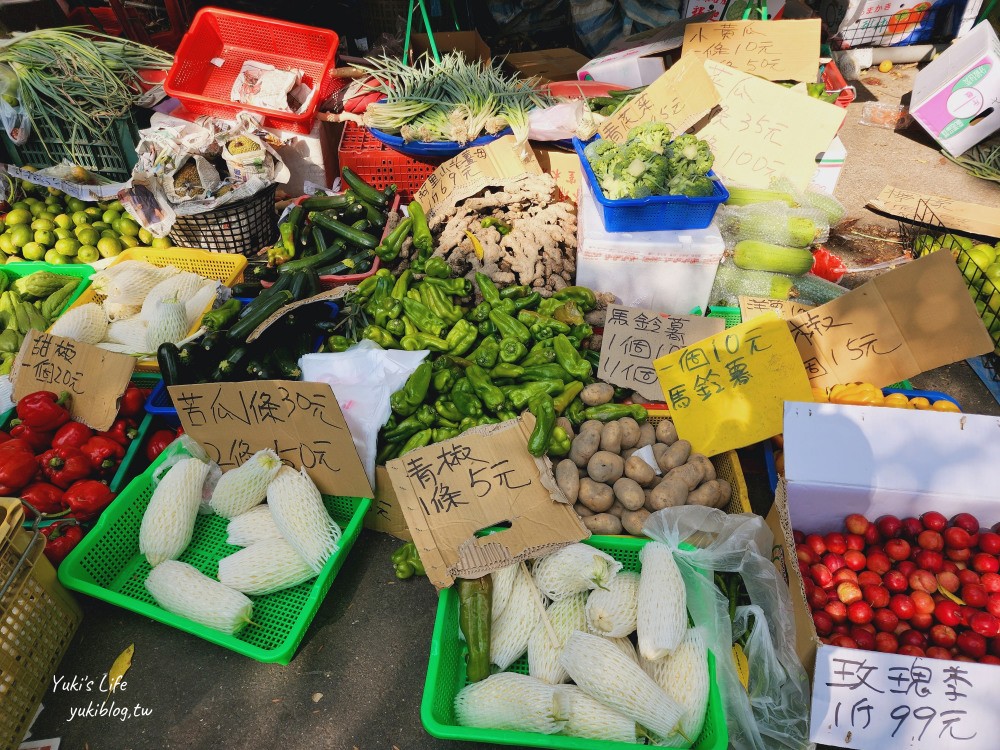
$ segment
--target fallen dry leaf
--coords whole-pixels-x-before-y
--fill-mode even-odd
[[[323,694],[320,692],[315,692],[311,697],[311,699],[313,703],[317,703],[323,698]]]
[[[131,644],[120,653],[113,663],[108,673],[109,693],[113,694],[121,682],[125,674],[131,666],[132,658],[134,654],[134,644]]]

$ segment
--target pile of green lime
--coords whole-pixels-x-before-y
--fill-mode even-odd
[[[21,200],[12,204],[2,221],[3,232],[0,236],[0,262],[43,261],[54,264],[89,263],[118,255],[126,249],[136,247],[171,247],[169,239],[156,239],[128,215],[119,201],[88,203],[67,195],[54,188],[33,186],[33,190]]]

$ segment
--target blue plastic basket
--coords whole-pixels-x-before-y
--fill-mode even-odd
[[[484,135],[463,145],[453,141],[430,142],[406,141],[400,136],[392,135],[376,129],[370,129],[371,135],[376,139],[395,151],[411,157],[431,157],[441,159],[451,158],[469,148],[485,145],[513,132],[508,128],[494,135]]]
[[[719,179],[713,179],[713,195],[704,197],[672,196],[650,196],[645,198],[611,200],[605,197],[584,153],[586,143],[574,137],[573,142],[598,206],[606,232],[641,232],[665,230],[703,229],[710,225],[719,206],[728,200],[731,195]],[[707,176],[715,178],[715,173],[710,171]]]

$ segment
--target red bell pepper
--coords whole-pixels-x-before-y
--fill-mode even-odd
[[[54,431],[70,420],[70,414],[65,406],[70,398],[69,393],[65,391],[58,395],[45,391],[38,391],[27,395],[18,401],[16,407],[17,417],[25,424],[36,430],[45,431]]]
[[[89,458],[80,449],[69,447],[50,449],[37,458],[43,472],[53,484],[65,489],[78,480],[85,479],[91,475],[92,469]]]
[[[54,433],[50,431],[41,431],[36,429],[25,423],[19,423],[11,428],[11,437],[23,440],[29,444],[35,453],[39,453],[44,451],[51,447]]]
[[[47,537],[44,552],[45,556],[54,567],[58,568],[61,563],[83,538],[83,531],[75,521],[66,521],[43,528],[41,533]]]
[[[125,448],[117,442],[101,435],[94,435],[81,446],[80,450],[87,458],[94,473],[100,475],[104,475],[111,472],[119,465],[125,454]]]
[[[10,440],[11,436],[5,431],[0,431],[0,445]]]
[[[20,490],[31,482],[34,478],[38,468],[34,454],[29,451],[21,450],[10,450],[0,455],[0,496],[17,496]]]
[[[146,396],[138,387],[130,384],[125,391],[121,399],[120,408],[118,413],[119,417],[128,417],[135,418],[143,415]]]
[[[176,436],[174,431],[169,429],[161,429],[153,433],[146,442],[145,449],[145,453],[147,460],[151,462],[157,458],[164,449],[172,443]]]
[[[106,484],[92,479],[85,479],[76,482],[69,487],[64,494],[64,503],[69,508],[71,516],[81,521],[91,520],[99,515],[115,497]]]
[[[79,422],[71,421],[59,428],[56,432],[51,442],[51,447],[55,448],[66,447],[71,447],[78,448],[86,442],[94,433],[92,429],[86,425]]]
[[[45,515],[52,515],[61,513],[66,510],[63,501],[64,490],[45,482],[35,482],[26,486],[20,493],[21,500],[27,502],[39,513]]]
[[[115,420],[109,430],[96,433],[99,436],[108,438],[123,446],[126,446],[134,439],[138,432],[133,419],[120,418]]]
[[[14,438],[0,444],[0,457],[9,452],[26,452],[33,455],[33,449],[27,441]]]

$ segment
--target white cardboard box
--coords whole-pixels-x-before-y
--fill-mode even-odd
[[[613,293],[625,305],[649,308],[672,314],[689,314],[694,307],[706,308],[717,268],[722,258],[725,247],[720,231],[714,223],[705,229],[690,230],[638,232],[607,232],[588,183],[581,184],[578,216],[577,283],[600,291]]]
[[[683,35],[673,38],[648,44],[592,59],[576,73],[579,80],[592,80],[621,85],[631,88],[649,85],[666,71],[664,56],[673,51],[673,56],[678,57],[683,43]]]
[[[910,113],[944,149],[953,155],[959,155],[1000,129],[1000,41],[989,22],[983,21],[977,25],[965,36],[957,40],[937,58],[917,74],[913,88]]]
[[[807,534],[840,531],[847,514],[860,513],[872,520],[882,515],[915,516],[934,509],[949,517],[958,512],[972,512],[985,527],[1000,520],[1000,484],[996,480],[1000,456],[1000,417],[824,404],[789,402],[785,404],[784,433],[787,504],[790,526]],[[801,629],[805,623],[815,651],[813,679],[810,739],[823,744],[867,750],[902,748],[909,750],[995,750],[1000,744],[1000,717],[996,697],[1000,667],[828,646],[818,643],[795,561],[794,547],[786,529],[786,560],[796,624]],[[779,488],[778,505],[785,500]]]

